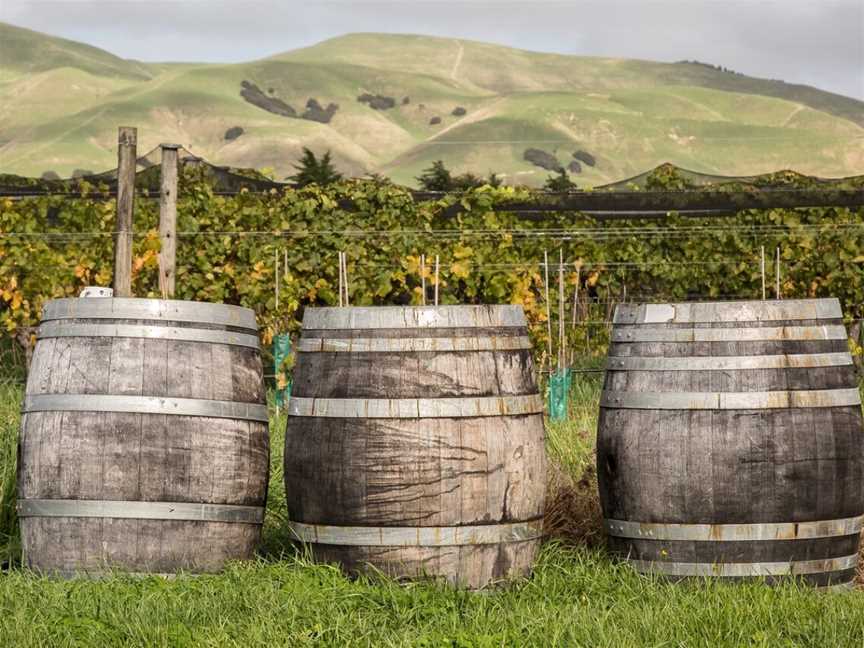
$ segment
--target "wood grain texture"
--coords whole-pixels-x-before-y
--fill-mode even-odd
[[[605,518],[646,523],[707,524],[738,524],[832,520],[864,514],[864,423],[859,406],[722,410],[678,410],[601,408],[598,429],[597,459],[601,501]],[[857,383],[853,367],[847,365],[811,368],[710,370],[607,371],[603,390],[636,393],[804,391],[856,388]],[[829,559],[855,554],[859,541],[857,535],[812,539],[743,541],[678,541],[609,537],[611,550],[634,560],[691,563],[747,563]],[[783,339],[768,341],[681,342],[616,342],[610,346],[610,355],[620,357],[670,358],[778,355],[848,352],[845,340]],[[680,322],[616,325],[615,332],[642,328],[711,329],[836,325],[843,322],[835,318],[778,320],[767,317],[745,321],[731,313],[728,321],[687,323]],[[852,579],[849,570],[800,576],[810,584],[823,585]],[[747,313],[759,313],[761,301],[747,305]],[[806,306],[805,312],[831,312],[830,308]]]
[[[159,229],[160,239],[160,249],[158,257],[159,275],[159,287],[163,298],[169,299],[174,297],[175,287],[176,257],[177,186],[178,182],[178,151],[179,145],[171,144],[161,144],[160,205]]]
[[[131,282],[134,204],[137,149],[137,128],[120,126],[118,130],[118,158],[115,245],[114,280],[113,287],[115,297],[132,297]]]
[[[259,422],[221,418],[109,412],[26,412],[22,421],[18,483],[20,499],[66,499],[225,504],[263,506],[268,477],[269,447],[267,425]],[[27,394],[102,394],[209,399],[253,403],[264,403],[261,359],[256,349],[215,344],[161,339],[68,337],[39,340],[26,390]],[[218,522],[59,517],[25,517],[21,519],[23,545],[28,566],[47,572],[93,572],[113,567],[138,572],[215,571],[228,559],[250,558],[259,540],[261,525]]]
[[[328,418],[309,416],[289,416],[285,449],[285,481],[290,520],[309,524],[380,527],[464,526],[529,521],[542,517],[546,467],[542,414],[452,418]],[[504,351],[380,352],[298,352],[292,396],[304,398],[449,398],[537,394],[530,355],[522,350]],[[310,544],[314,556],[321,561],[338,563],[349,573],[372,567],[399,578],[426,576],[446,579],[463,587],[480,588],[499,580],[529,573],[540,539],[483,545],[401,547]],[[304,330],[304,337],[339,339],[393,337],[458,337],[526,335],[524,326],[437,328],[426,326],[419,328],[345,330],[337,329]],[[494,313],[483,312],[484,320],[494,322]],[[410,314],[400,321],[414,321]]]

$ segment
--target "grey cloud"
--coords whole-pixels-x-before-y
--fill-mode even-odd
[[[371,31],[419,33],[489,41],[530,49],[584,55],[627,57],[658,60],[700,59],[753,75],[803,83],[864,99],[864,1],[855,0],[592,0],[580,2],[524,1],[477,2],[473,1],[309,2],[279,1],[228,2],[180,1],[40,1],[4,0],[0,5],[0,20],[91,43],[125,57],[154,61],[167,60],[230,61],[248,60],[307,45],[348,32]]]

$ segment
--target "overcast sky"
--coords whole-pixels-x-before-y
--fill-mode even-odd
[[[314,43],[341,34],[360,31],[430,34],[495,42],[528,49],[572,54],[638,58],[663,61],[694,59],[718,64],[751,75],[804,83],[864,100],[864,0],[591,0],[583,1],[507,0],[495,2],[422,0],[353,1],[285,0],[0,0],[0,20],[96,45],[124,57],[152,61],[174,60],[235,62],[254,59]]]

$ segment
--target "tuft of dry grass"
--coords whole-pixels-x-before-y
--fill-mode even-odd
[[[593,547],[603,546],[604,541],[602,518],[595,468],[590,465],[577,480],[556,463],[551,463],[548,475],[546,503],[544,518],[544,533],[547,537],[559,540],[565,543]]]

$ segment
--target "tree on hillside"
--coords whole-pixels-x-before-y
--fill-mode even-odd
[[[567,192],[576,189],[577,185],[571,181],[565,169],[561,168],[558,172],[558,174],[553,176],[548,176],[543,188],[548,191],[559,192]]]
[[[498,173],[492,172],[488,177],[485,183],[494,188],[502,187],[503,183],[503,179],[496,174]]]
[[[417,179],[422,189],[429,191],[464,191],[486,185],[497,187],[501,186],[502,181],[494,172],[486,179],[469,172],[453,176],[440,159],[426,169],[422,173]]]
[[[312,184],[323,186],[342,180],[342,176],[332,164],[331,155],[329,149],[319,160],[309,148],[304,147],[302,156],[298,164],[292,165],[299,171],[295,175],[289,176],[288,180],[293,181],[299,188]]]
[[[448,191],[452,188],[453,180],[451,173],[446,167],[442,160],[436,160],[431,166],[424,170],[416,179],[419,183],[422,189],[429,191]]]

